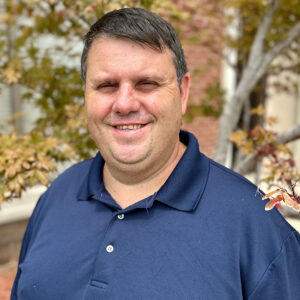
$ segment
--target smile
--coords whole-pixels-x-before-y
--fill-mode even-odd
[[[121,130],[134,130],[139,129],[145,126],[146,125],[140,124],[132,124],[128,125],[118,125],[114,127]]]

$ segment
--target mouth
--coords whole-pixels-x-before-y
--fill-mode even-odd
[[[141,128],[145,126],[147,124],[129,124],[127,125],[117,125],[113,127],[120,130],[136,130]]]

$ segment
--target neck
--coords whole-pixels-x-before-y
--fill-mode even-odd
[[[170,158],[155,170],[147,173],[144,168],[139,172],[135,170],[123,172],[116,171],[105,163],[103,171],[103,179],[105,187],[117,203],[123,208],[131,205],[155,193],[165,182],[171,174],[181,158],[187,147],[181,143],[176,146]]]

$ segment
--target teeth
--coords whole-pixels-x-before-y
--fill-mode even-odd
[[[126,130],[133,130],[142,128],[144,126],[141,124],[138,125],[136,124],[132,125],[122,125],[116,126],[117,129]]]

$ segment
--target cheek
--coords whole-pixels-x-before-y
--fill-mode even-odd
[[[160,114],[160,112],[162,108],[162,103],[161,99],[163,99],[161,96],[157,95],[155,97],[151,96],[152,97],[143,96],[140,97],[140,101],[142,105],[143,109],[145,109],[148,113],[155,114]]]
[[[110,110],[108,105],[105,105],[105,101],[100,101],[96,99],[89,99],[85,104],[86,114],[86,118],[87,116],[88,123],[93,122],[95,122],[103,120]]]
[[[178,108],[178,103],[176,96],[172,93],[168,91],[164,91],[164,93],[158,93],[154,95],[151,95],[151,97],[144,97],[142,103],[143,107],[145,108],[147,112],[157,117],[158,118],[166,119],[170,118],[170,115],[174,114],[175,110],[176,112]],[[180,110],[181,112],[181,107]]]

